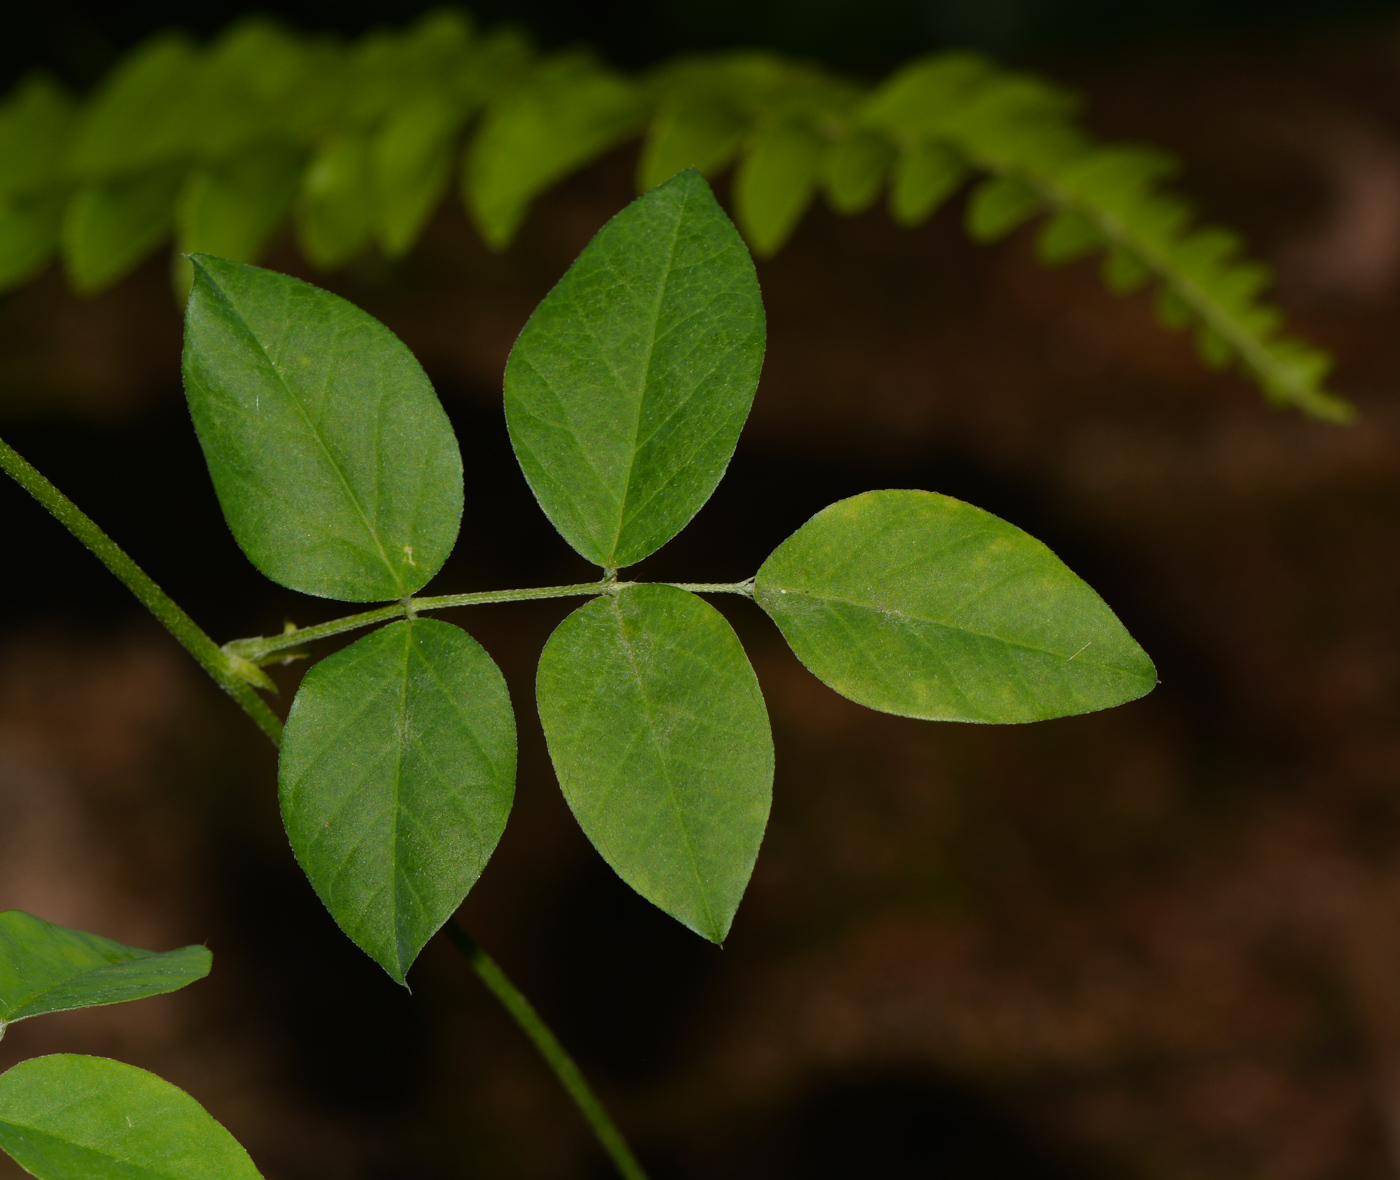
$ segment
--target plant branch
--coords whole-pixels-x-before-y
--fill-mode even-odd
[[[261,679],[271,685],[255,667],[245,666],[235,653],[225,652],[103,530],[54,485],[4,441],[0,439],[0,466],[37,500],[114,574],[260,727],[275,744],[280,742],[282,723],[252,688],[249,679]]]
[[[246,653],[256,641],[239,641],[222,650],[94,521],[11,447],[0,438],[0,466],[46,508],[134,594],[231,697],[252,717],[276,748],[280,747],[283,725],[243,677],[258,674]],[[446,932],[480,978],[534,1044],[585,1117],[603,1147],[625,1180],[647,1180],[646,1175],[612,1120],[565,1049],[525,997],[498,966],[454,919]],[[412,600],[287,634],[285,647],[403,614],[410,609],[440,609],[452,606],[601,593],[603,583]],[[277,650],[276,641],[285,637],[272,637],[266,651]]]
[[[622,1135],[570,1056],[528,1000],[454,918],[444,928],[447,937],[466,959],[481,981],[503,1005],[534,1044],[589,1124],[600,1144],[625,1180],[647,1180],[646,1174]]]

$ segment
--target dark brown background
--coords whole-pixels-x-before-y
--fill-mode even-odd
[[[770,318],[770,353],[752,419],[727,480],[690,529],[644,566],[639,576],[740,579],[808,514],[869,486],[921,486],[968,498],[1039,535],[1099,589],[1157,661],[1163,684],[1144,701],[1101,715],[1009,729],[924,724],[865,712],[815,683],[750,603],[721,603],[748,646],[768,698],[778,755],[773,822],[729,945],[714,950],[632,896],[586,845],[556,791],[530,701],[535,656],[567,602],[456,613],[502,664],[520,712],[522,770],[506,838],[462,914],[573,1047],[659,1179],[729,1176],[1385,1177],[1400,1168],[1400,259],[1400,25],[1354,34],[1056,57],[1043,66],[1086,91],[1098,131],[1165,144],[1190,161],[1184,187],[1274,263],[1294,326],[1338,354],[1337,385],[1362,411],[1344,430],[1267,409],[1243,379],[1203,371],[1186,341],[1158,329],[1145,300],[1108,297],[1089,263],[1049,273],[1034,263],[1029,232],[988,250],[965,243],[957,203],[911,234],[877,212],[848,222],[816,209],[780,258],[759,268]],[[580,1122],[522,1039],[446,945],[430,944],[403,994],[338,933],[295,868],[276,814],[273,753],[250,725],[35,504],[0,486],[0,904],[148,947],[207,940],[216,955],[211,978],[173,997],[19,1024],[0,1042],[0,1066],[52,1050],[103,1053],[151,1068],[190,1090],[243,1141],[269,1178],[601,1177],[608,1174]],[[178,393],[179,322],[161,258],[99,299],[77,300],[54,272],[0,304],[0,421],[8,437],[129,548],[220,640],[326,617],[326,605],[269,586],[241,558],[219,516]],[[545,199],[508,255],[488,256],[454,204],[402,266],[368,260],[323,281],[386,320],[428,367],[463,439],[469,505],[459,550],[433,590],[537,584],[587,575],[536,509],[510,454],[500,410],[499,375],[514,333],[591,233],[630,197],[631,151],[622,151]],[[269,264],[308,274],[288,244]],[[299,669],[278,672],[287,701]]]

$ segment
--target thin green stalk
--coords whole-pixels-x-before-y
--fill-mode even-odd
[[[588,1122],[597,1139],[625,1180],[647,1180],[646,1174],[622,1135],[570,1056],[528,1000],[458,922],[454,918],[443,928],[449,939],[464,956],[481,981],[510,1013],[544,1058]]]
[[[436,610],[462,606],[580,596],[594,596],[607,592],[611,585],[617,585],[604,580],[591,583],[446,595],[411,599],[414,611]]]
[[[402,602],[303,628],[290,627],[285,633],[264,637],[255,637],[235,640],[224,645],[224,650],[256,664],[262,664],[274,653],[375,623],[403,616],[407,610]]]
[[[189,652],[214,680],[242,707],[275,744],[280,742],[282,723],[252,688],[243,675],[258,675],[256,667],[240,674],[237,656],[224,651],[84,512],[4,441],[0,439],[0,466],[37,500],[111,571]]]
[[[667,585],[694,593],[732,593],[752,597],[754,580],[750,578],[741,582],[733,583],[662,583]]]
[[[237,639],[225,645],[224,650],[253,664],[261,664],[279,652],[362,627],[406,615],[466,606],[580,596],[596,596],[641,583],[617,581],[605,578],[599,582],[412,598],[394,604],[304,628],[293,628],[281,634]],[[753,578],[737,583],[662,583],[695,593],[732,593],[752,597]]]

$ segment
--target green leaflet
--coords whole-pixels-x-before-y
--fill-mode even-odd
[[[459,106],[437,94],[427,94],[393,113],[380,130],[372,147],[378,205],[377,237],[386,255],[397,258],[409,251],[449,187],[455,139],[463,115]]]
[[[721,103],[684,95],[662,105],[653,116],[639,163],[637,184],[640,191],[647,192],[683,170],[694,168],[709,177],[729,164],[743,140],[746,122],[740,113]]]
[[[800,121],[786,121],[757,131],[751,139],[735,178],[734,193],[738,220],[759,257],[771,257],[785,242],[815,196],[824,141]]]
[[[764,700],[741,644],[722,615],[697,597],[677,588],[654,584],[629,587],[579,607],[552,634],[541,656],[536,684],[540,716],[562,791],[582,829],[606,861],[636,891],[695,932],[719,944],[724,940],[750,877],[769,814],[773,765],[772,742]]]
[[[959,186],[968,176],[968,167],[956,152],[937,142],[931,141],[918,144],[901,153],[894,162],[890,198],[890,213],[896,222],[905,227],[912,227],[927,219]]]
[[[30,76],[0,107],[0,197],[37,193],[52,189],[59,180],[60,169],[71,134],[75,116],[75,102],[43,76]]]
[[[466,159],[463,184],[470,210],[487,243],[498,249],[509,244],[535,197],[574,170],[636,133],[645,122],[646,111],[642,95],[631,82],[601,69],[587,59],[568,57],[544,64],[490,106]]]
[[[373,198],[373,167],[370,142],[363,135],[348,133],[336,137],[323,146],[308,166],[302,180],[302,196],[297,215],[297,241],[309,260],[319,268],[330,269],[343,265],[370,245],[378,213]]]
[[[104,1058],[63,1054],[26,1060],[0,1076],[0,1147],[39,1180],[261,1180],[255,1166],[239,1143],[187,1093],[145,1070]]]
[[[640,561],[678,533],[708,499],[728,465],[754,396],[764,351],[765,320],[756,277],[747,249],[699,173],[688,170],[632,203],[603,227],[536,310],[510,353],[505,375],[505,406],[512,447],[547,517],[580,554],[603,567],[621,567]]]
[[[212,954],[204,946],[189,946],[160,954],[126,946],[102,937],[54,925],[22,912],[13,910],[0,913],[0,1033],[8,1023],[44,1014],[139,999],[176,990],[209,974]]]
[[[163,34],[146,41],[107,78],[81,116],[68,156],[68,171],[84,181],[130,176],[148,169],[166,166],[187,152],[204,133],[199,56],[191,44],[179,35]]]
[[[819,171],[824,192],[833,209],[842,214],[854,215],[870,207],[878,197],[896,154],[894,147],[886,138],[866,129],[854,128],[851,133],[829,144],[822,154]]]
[[[1065,210],[1046,220],[1037,237],[1037,254],[1042,262],[1051,266],[1067,264],[1102,248],[1105,243],[1103,233],[1078,210]]]
[[[205,253],[234,262],[249,262],[258,255],[288,213],[298,190],[306,155],[297,149],[273,148],[260,153],[239,158],[227,164],[193,171],[185,182],[176,211],[179,247],[182,253]]]
[[[983,182],[975,188],[968,202],[966,214],[966,228],[970,237],[979,242],[992,242],[1006,235],[1043,209],[1043,200],[1038,194],[1017,180],[1004,177],[998,177]]]
[[[184,173],[180,168],[168,167],[133,177],[95,184],[78,191],[66,206],[61,231],[61,249],[73,288],[84,294],[95,294],[125,275],[158,247],[169,231]]]
[[[65,199],[60,195],[42,195],[33,197],[0,197],[0,292],[20,286],[46,267],[58,243]]]
[[[459,905],[480,874],[503,832],[513,799],[516,755],[515,725],[505,681],[487,653],[461,629],[435,620],[417,619],[390,624],[315,665],[304,678],[288,717],[279,761],[279,788],[283,817],[294,852],[320,898],[346,934],[400,983],[420,950]]]
[[[270,271],[198,254],[186,319],[184,377],[191,413],[226,520],[250,560],[270,579],[305,593],[357,602],[399,599],[421,588],[440,568],[456,540],[463,505],[462,460],[450,424],[425,375],[405,346],[378,321],[334,294]]]
[[[877,87],[861,105],[860,120],[867,125],[882,128],[898,139],[912,141],[946,135],[949,125],[965,101],[967,94],[993,74],[996,68],[986,59],[973,53],[951,52],[915,60],[903,66]]]
[[[178,255],[206,253],[235,262],[250,262],[259,255],[288,213],[299,188],[306,155],[293,148],[272,148],[260,153],[236,158],[227,164],[197,169],[188,174],[176,205]],[[178,256],[175,262],[179,279],[179,294],[187,296],[194,275],[188,260]]]
[[[882,711],[926,719],[1008,723],[1031,721],[1101,709],[1141,697],[1157,683],[1155,667],[1099,597],[1037,540],[987,512],[948,497],[921,491],[886,490],[865,493],[826,507],[774,551],[756,575],[754,597],[777,624],[799,658],[818,678],[854,701]]]

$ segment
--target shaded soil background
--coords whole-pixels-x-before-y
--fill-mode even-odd
[[[1158,329],[1145,299],[1111,299],[1089,263],[1050,273],[1035,264],[1029,232],[985,250],[964,241],[957,202],[915,232],[814,210],[780,258],[759,267],[771,324],[768,361],[749,428],[721,489],[688,530],[638,570],[642,578],[739,579],[820,506],[871,486],[921,486],[966,498],[1032,531],[1096,586],[1157,661],[1163,684],[1144,701],[1100,715],[1014,728],[932,725],[866,712],[815,683],[751,604],[720,602],[748,647],[769,702],[778,757],[773,816],[751,888],[723,951],[704,944],[629,893],[586,845],[557,792],[530,701],[535,657],[569,603],[522,604],[454,614],[501,663],[520,712],[518,803],[500,848],[461,915],[575,1050],[659,1179],[899,1174],[956,1177],[1386,1177],[1400,1170],[1400,139],[1400,23],[1358,36],[1056,58],[1043,66],[1085,90],[1096,129],[1168,145],[1190,162],[1185,187],[1275,264],[1295,327],[1338,353],[1337,387],[1361,408],[1359,424],[1340,430],[1269,410],[1240,378],[1203,371],[1186,341]],[[0,1042],[0,1067],[46,1051],[100,1052],[150,1068],[190,1090],[239,1137],[269,1178],[594,1178],[610,1173],[527,1044],[445,944],[429,944],[404,994],[340,935],[296,869],[276,814],[274,756],[254,729],[34,503],[0,486],[0,904],[155,949],[206,939],[216,954],[211,979],[171,997],[20,1024]],[[219,640],[327,618],[326,605],[271,587],[242,559],[222,523],[179,394],[180,327],[161,258],[101,298],[79,301],[54,272],[0,304],[0,412],[6,437],[106,526]],[[543,200],[509,254],[488,255],[454,206],[402,265],[367,259],[323,282],[369,309],[403,336],[433,377],[463,442],[469,507],[457,553],[429,592],[579,580],[587,572],[539,514],[511,456],[500,409],[500,373],[515,332],[592,232],[631,197],[632,153],[624,150]],[[286,244],[269,264],[312,277]],[[296,667],[277,672],[287,702]]]

